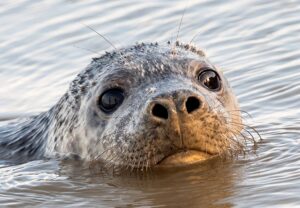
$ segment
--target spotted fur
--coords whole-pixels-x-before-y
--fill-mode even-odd
[[[88,161],[100,160],[108,164],[136,167],[146,167],[155,165],[165,157],[182,148],[199,150],[212,155],[222,155],[231,154],[243,149],[243,144],[236,136],[240,134],[241,128],[241,118],[238,105],[234,95],[227,81],[220,71],[208,61],[203,51],[192,45],[176,42],[175,47],[169,43],[165,45],[140,43],[120,50],[106,53],[102,56],[94,59],[71,83],[69,89],[62,97],[48,112],[0,127],[0,157],[6,159],[28,160],[33,159],[75,156]],[[190,115],[179,115],[173,118],[172,125],[166,127],[157,122],[150,121],[148,114],[150,103],[164,95],[168,95],[170,99],[176,99],[190,93],[200,96],[203,104],[200,110]],[[119,87],[125,90],[125,99],[122,105],[111,115],[106,115],[99,109],[98,102],[99,96],[103,91],[113,87]],[[197,74],[201,67],[209,67],[215,69],[220,75],[222,82],[222,90],[218,92],[212,92],[204,88],[198,83]]]

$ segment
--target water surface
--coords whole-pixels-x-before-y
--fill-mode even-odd
[[[293,0],[283,1],[220,1],[214,0],[204,1],[190,0],[184,17],[179,35],[181,41],[188,42],[193,39],[194,43],[205,50],[213,63],[222,68],[237,96],[242,109],[250,113],[252,118],[245,116],[247,123],[254,126],[261,134],[263,139],[254,155],[232,161],[216,161],[189,168],[157,171],[147,174],[129,175],[120,177],[98,172],[77,162],[45,161],[33,161],[25,164],[13,165],[0,161],[0,202],[2,206],[26,206],[55,207],[59,206],[116,207],[300,207],[300,72],[300,1]],[[35,114],[47,110],[54,105],[66,90],[70,81],[89,63],[92,57],[98,56],[106,50],[112,50],[111,46],[84,25],[89,25],[110,39],[118,48],[140,41],[151,42],[155,41],[164,42],[175,39],[180,19],[187,1],[137,1],[61,0],[41,1],[19,0],[15,1],[1,0],[0,7],[0,120]]]

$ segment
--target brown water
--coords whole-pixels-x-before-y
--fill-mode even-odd
[[[252,125],[262,134],[263,140],[258,146],[256,154],[233,161],[214,161],[193,167],[168,170],[156,170],[152,172],[120,176],[102,173],[77,162],[45,161],[35,161],[18,165],[10,165],[0,160],[0,206],[81,207],[237,207],[300,207],[300,38],[300,1],[287,0],[277,1],[202,1],[190,0],[183,21],[179,39],[188,43],[196,34],[195,43],[206,50],[211,60],[223,69],[237,95],[242,109],[249,112],[253,118],[247,118],[247,123]],[[86,48],[100,53],[111,48],[106,42],[82,24],[87,24],[108,37],[119,47],[141,41],[153,41],[164,42],[175,39],[177,27],[187,1],[128,1],[66,0],[36,1],[28,0],[0,0],[0,120],[38,113],[49,109],[67,89],[69,83],[79,71],[85,67],[96,54],[78,48]]]

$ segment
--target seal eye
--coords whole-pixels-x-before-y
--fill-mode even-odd
[[[111,89],[102,93],[101,97],[100,95],[99,103],[98,103],[101,110],[106,113],[110,113],[117,109],[122,103],[124,99],[124,92],[120,89]]]
[[[221,87],[221,83],[219,75],[213,70],[211,69],[206,69],[199,74],[198,78],[199,82],[206,88],[215,91],[219,90]]]

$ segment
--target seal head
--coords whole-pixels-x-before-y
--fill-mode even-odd
[[[74,154],[87,161],[99,160],[107,163],[120,166],[143,168],[158,165],[180,165],[193,163],[205,160],[218,155],[224,156],[236,153],[243,149],[243,144],[237,137],[242,129],[240,111],[235,97],[227,81],[220,70],[215,67],[205,56],[203,52],[195,47],[177,42],[175,47],[169,44],[164,45],[152,44],[139,44],[106,54],[99,58],[94,58],[91,64],[74,79],[68,91],[55,106],[48,111],[30,119],[25,122],[11,125],[9,130],[2,130],[5,140],[0,141],[0,147],[8,147],[12,150],[10,154],[2,154],[10,157],[15,153],[23,157],[28,156],[34,159],[44,157],[67,157]]]
[[[72,83],[69,91],[58,105],[62,108],[56,113],[59,115],[50,128],[46,154],[50,156],[55,152],[60,154],[73,153],[87,160],[99,160],[116,165],[122,165],[134,167],[146,167],[161,164],[188,164],[204,160],[217,155],[229,155],[241,149],[243,144],[236,138],[241,129],[241,118],[237,101],[222,72],[209,62],[202,51],[191,46],[177,43],[176,49],[170,45],[160,46],[156,44],[138,44],[132,47],[123,49],[118,52],[110,53],[94,60]],[[60,138],[55,141],[54,138]]]

